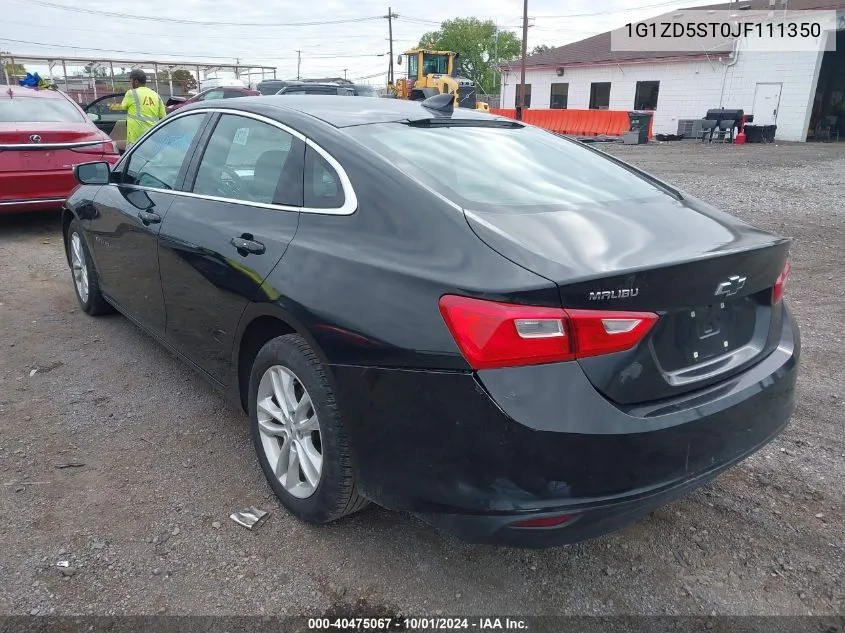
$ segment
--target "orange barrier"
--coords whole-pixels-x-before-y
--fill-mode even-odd
[[[523,120],[527,123],[555,132],[575,136],[621,136],[631,129],[628,111],[602,110],[544,109],[524,109],[523,114]],[[516,119],[516,109],[497,109],[491,108],[490,113]],[[648,138],[653,138],[653,115],[649,122]]]

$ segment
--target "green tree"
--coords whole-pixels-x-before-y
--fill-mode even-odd
[[[529,53],[530,56],[549,51],[553,49],[553,47],[545,44],[541,44],[533,47],[533,48]]]
[[[474,81],[481,91],[491,94],[499,92],[500,74],[496,64],[505,61],[510,61],[518,58],[521,52],[521,40],[513,32],[506,30],[497,30],[495,22],[491,20],[481,20],[474,18],[458,18],[442,22],[438,30],[424,34],[420,40],[419,48],[455,51],[459,53],[458,62],[460,74]]]
[[[197,88],[197,82],[195,77],[188,70],[182,69],[178,69],[173,71],[172,72],[172,77],[173,83],[178,85],[182,88],[183,92],[188,92]]]
[[[108,73],[107,69],[103,67],[97,67],[95,68],[93,64],[89,64],[84,66],[84,74],[95,77],[106,77]]]
[[[10,63],[6,63],[3,65],[5,72],[11,77],[26,77],[26,70],[23,64],[17,63],[14,64]]]

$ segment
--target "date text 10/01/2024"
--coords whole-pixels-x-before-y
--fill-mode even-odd
[[[494,630],[528,630],[527,622],[521,619],[493,617],[477,617],[473,618],[459,617],[455,618],[445,617],[409,617],[393,618],[383,617],[381,618],[309,618],[307,627],[311,630],[382,631],[421,631],[454,630],[477,630],[481,631]]]

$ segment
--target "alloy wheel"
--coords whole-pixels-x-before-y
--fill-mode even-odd
[[[74,232],[71,236],[71,259],[73,276],[77,292],[83,304],[88,301],[89,291],[89,280],[86,259],[81,239],[78,233]]]
[[[288,368],[277,364],[265,370],[258,387],[257,398],[258,425],[262,446],[269,464],[284,489],[294,497],[303,499],[312,496],[319,485],[322,472],[323,455],[319,421],[310,396],[300,379]]]

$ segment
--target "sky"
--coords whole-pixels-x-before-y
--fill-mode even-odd
[[[141,2],[121,2],[117,0],[0,0],[0,50],[19,57],[24,55],[171,60],[211,63],[276,66],[278,78],[296,78],[298,50],[300,57],[300,72],[303,77],[344,76],[363,83],[384,84],[389,60],[387,2],[398,17],[393,20],[394,56],[417,44],[424,33],[437,29],[441,21],[461,16],[495,20],[500,29],[514,30],[521,36],[522,4],[519,0],[463,0],[459,5],[446,0],[411,1],[407,0],[313,0],[313,4],[299,0],[145,0]],[[558,46],[678,8],[711,4],[712,0],[529,0],[528,48],[541,44]]]

